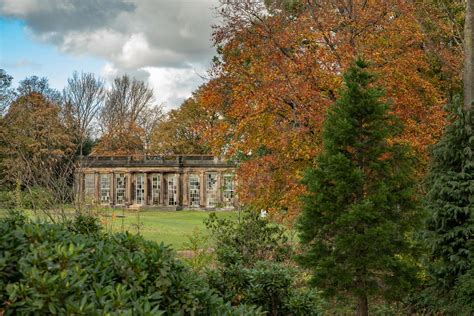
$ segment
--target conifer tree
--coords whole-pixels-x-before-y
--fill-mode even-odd
[[[446,127],[445,133],[439,143],[433,148],[431,168],[427,181],[426,207],[428,211],[427,230],[427,240],[431,250],[430,257],[431,261],[430,268],[431,274],[435,283],[435,290],[438,295],[437,302],[444,308],[448,308],[445,312],[470,315],[474,314],[474,269],[473,265],[474,259],[474,161],[473,108],[462,108],[462,100],[455,100],[451,115],[452,123]]]
[[[408,146],[395,142],[396,137],[401,131],[401,125],[389,112],[389,105],[380,100],[384,93],[374,85],[375,78],[368,70],[368,64],[359,58],[344,75],[344,86],[337,101],[328,113],[323,132],[323,150],[316,159],[316,167],[306,172],[303,182],[307,187],[308,194],[303,197],[303,211],[298,224],[302,244],[304,251],[300,258],[302,265],[313,270],[313,283],[328,296],[343,295],[356,299],[357,315],[368,315],[368,300],[372,297],[382,297],[395,300],[403,296],[406,289],[411,287],[416,270],[410,259],[412,248],[409,237],[420,218],[413,171],[414,161]]]

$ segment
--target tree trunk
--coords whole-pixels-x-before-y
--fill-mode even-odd
[[[467,112],[472,106],[474,94],[474,39],[473,41],[474,33],[474,25],[473,14],[474,0],[467,0],[464,34],[464,50],[465,54],[464,61],[464,108]]]
[[[362,295],[358,297],[357,302],[356,316],[368,316],[368,300],[366,295]]]

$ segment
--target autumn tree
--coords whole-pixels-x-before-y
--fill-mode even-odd
[[[298,226],[303,250],[300,258],[303,265],[313,271],[313,283],[329,296],[344,295],[356,298],[357,315],[369,315],[369,298],[380,297],[390,300],[400,300],[413,285],[416,271],[410,260],[412,249],[408,238],[420,222],[419,208],[416,201],[416,184],[412,159],[408,147],[394,140],[400,129],[399,121],[390,113],[388,104],[383,102],[381,89],[374,86],[374,76],[368,71],[366,62],[360,59],[344,74],[344,86],[335,103],[329,110],[323,129],[323,149],[316,159],[316,167],[306,173],[303,181],[308,191],[303,200],[303,211]]]
[[[439,138],[444,122],[443,105],[446,99],[446,86],[454,86],[460,79],[444,68],[435,68],[432,56],[440,50],[439,45],[428,45],[430,32],[424,32],[415,1],[387,0],[364,1],[360,0],[340,1],[333,0],[317,1],[246,1],[223,1],[218,11],[223,23],[215,28],[214,39],[218,52],[210,73],[211,79],[198,95],[196,100],[208,110],[216,113],[220,120],[204,133],[214,152],[224,153],[229,157],[242,157],[239,178],[244,182],[239,191],[241,201],[291,216],[299,211],[298,196],[305,191],[299,182],[303,170],[309,166],[321,147],[320,132],[327,110],[337,97],[337,92],[341,84],[341,76],[356,54],[373,61],[373,71],[380,75],[380,83],[393,103],[391,110],[407,126],[399,137],[412,143],[425,164],[427,159],[426,147]],[[460,69],[460,50],[443,46],[442,54],[454,69]],[[440,19],[440,25],[449,22]]]
[[[10,105],[6,114],[1,120],[0,133],[1,177],[3,184],[11,189],[21,189],[31,194],[33,189],[47,190],[48,194],[48,205],[71,202],[72,192],[72,175],[74,171],[74,163],[70,156],[76,151],[70,136],[65,131],[65,127],[60,118],[60,107],[52,102],[45,96],[37,92],[33,92],[19,97]]]
[[[45,77],[40,78],[36,76],[30,76],[19,82],[19,85],[16,90],[16,96],[27,96],[33,93],[37,93],[42,95],[50,102],[56,104],[61,104],[62,100],[61,93],[55,89],[50,87],[48,79]]]
[[[211,126],[217,118],[207,112],[198,104],[194,98],[189,98],[177,109],[172,110],[167,114],[165,119],[156,125],[152,133],[151,144],[150,150],[155,153],[164,154],[209,154],[211,150],[202,136],[202,130]]]
[[[153,104],[153,91],[147,84],[134,78],[125,75],[115,79],[110,90],[107,94],[105,105],[101,111],[100,116],[100,124],[102,135],[98,144],[94,149],[94,153],[105,154],[133,154],[146,152],[146,137],[150,126],[152,126],[151,120],[158,120],[162,115],[151,115],[150,112],[161,114],[161,107],[157,106]]]
[[[83,154],[84,143],[91,138],[92,124],[97,117],[103,105],[105,94],[105,82],[102,78],[97,78],[91,73],[80,73],[74,72],[72,77],[68,78],[67,85],[63,91],[63,97],[64,101],[63,110],[63,114],[69,130],[73,134],[79,148],[78,154],[82,156]]]

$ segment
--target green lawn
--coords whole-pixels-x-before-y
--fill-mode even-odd
[[[143,210],[139,212],[135,211],[124,211],[125,218],[121,218],[122,210],[114,211],[115,215],[114,217],[111,210],[106,211],[109,216],[104,218],[107,229],[114,231],[122,231],[122,229],[137,234],[139,226],[140,234],[146,239],[171,245],[177,250],[186,248],[184,244],[188,241],[188,236],[192,234],[196,228],[203,234],[208,234],[203,221],[209,216],[210,212],[200,211],[167,211]],[[233,211],[220,211],[216,213],[218,217],[237,218],[237,212]]]
[[[188,241],[188,236],[192,234],[195,229],[199,229],[202,234],[208,234],[204,224],[203,220],[209,216],[210,212],[204,211],[162,211],[152,210],[130,211],[114,210],[107,209],[99,211],[99,214],[104,215],[102,219],[107,231],[119,232],[123,230],[133,233],[137,233],[140,227],[140,233],[146,239],[171,245],[176,250],[186,249],[184,244]],[[237,211],[216,211],[217,217],[237,218]],[[5,213],[5,211],[0,211],[0,218]],[[122,212],[125,214],[122,219]],[[111,216],[113,212],[115,216]]]

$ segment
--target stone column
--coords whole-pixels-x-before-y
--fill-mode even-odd
[[[95,175],[95,202],[98,204],[100,204],[100,173],[96,172]]]
[[[160,188],[160,199],[159,204],[163,206],[165,205],[165,188],[166,182],[165,175],[164,173],[160,173],[160,179],[161,183]]]
[[[176,189],[177,197],[176,195],[177,201],[177,208],[181,207],[183,202],[182,195],[183,190],[182,189],[182,174],[180,171],[175,174],[176,184]]]
[[[183,200],[182,205],[185,206],[189,206],[189,173],[187,170],[183,175],[183,179],[182,183],[183,187]]]
[[[223,182],[224,184],[223,178],[223,174],[222,172],[218,172],[217,175],[217,184],[216,182],[217,190],[217,203],[220,204],[222,203],[223,199]]]
[[[125,197],[126,203],[131,204],[133,204],[131,191],[132,183],[132,174],[131,172],[127,172],[126,175],[126,180]]]
[[[110,201],[109,201],[111,205],[115,205],[115,193],[116,189],[115,182],[115,174],[113,171],[109,174],[110,180]]]
[[[205,175],[204,171],[201,171],[200,174],[200,203],[201,207],[206,207],[206,190]]]
[[[148,205],[148,188],[149,190],[148,181],[148,173],[146,172],[144,172],[144,205]]]

